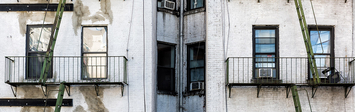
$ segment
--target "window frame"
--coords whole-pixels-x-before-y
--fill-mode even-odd
[[[189,11],[194,10],[201,9],[206,7],[206,0],[203,0],[203,6],[198,8],[194,8],[192,9],[190,8],[191,4],[191,0],[186,0],[186,4],[187,2],[186,6],[186,10]]]
[[[176,89],[176,60],[177,62],[176,58],[177,54],[176,56],[176,44],[172,44],[164,42],[159,42],[158,40],[157,45],[158,46],[160,44],[169,46],[174,48],[174,54],[173,58],[174,56],[173,63],[174,61],[173,65],[175,65],[171,68],[168,69],[173,69],[174,73],[175,74],[171,74],[173,78],[172,82],[173,80],[173,82],[170,83],[173,84],[172,88],[169,90],[160,90],[159,87],[159,73],[158,75],[159,66],[158,62],[159,58],[158,59],[159,55],[159,51],[157,46],[157,67],[156,65],[157,69],[157,87],[158,93],[168,94],[175,95],[177,94]],[[167,67],[162,67],[165,68],[169,68]]]
[[[51,28],[51,32],[52,32],[53,24],[35,24],[31,25],[26,25],[26,47],[25,54],[26,52],[25,67],[26,65],[25,72],[25,79],[28,80],[38,80],[40,77],[40,73],[38,78],[35,74],[36,77],[30,77],[30,73],[28,73],[29,71],[29,60],[30,54],[40,54],[45,56],[45,55],[47,51],[30,51],[29,43],[30,41],[30,37],[29,30],[30,32],[30,27],[42,27],[43,25],[43,29],[45,27],[49,27]],[[49,75],[48,73],[47,78],[53,78],[53,60],[52,58],[52,63],[51,65]],[[41,71],[43,68],[42,66]]]
[[[187,92],[189,92],[202,91],[200,90],[190,90],[191,88],[190,89],[190,84],[193,82],[204,82],[204,88],[206,87],[206,82],[205,84],[206,78],[206,46],[205,42],[195,42],[197,43],[192,43],[187,45],[187,63],[186,61],[187,65]],[[203,66],[204,70],[204,80],[202,81],[191,81],[191,76],[190,61],[190,54],[189,49],[192,47],[199,46],[199,44],[202,45],[204,45],[204,68]],[[204,91],[205,91],[205,89],[202,90]],[[201,68],[203,67],[198,67]]]
[[[330,47],[330,53],[314,53],[314,56],[319,55],[329,55],[330,57],[330,67],[335,67],[335,61],[334,46],[335,48],[334,43],[334,36],[335,38],[334,26],[318,26],[318,30],[321,31],[330,31],[330,45],[329,43]],[[309,25],[308,28],[308,32],[311,40],[311,31],[317,31],[317,26],[313,25]],[[308,65],[308,79],[312,79],[311,74],[309,63],[309,61],[307,61]],[[330,73],[333,74],[336,72],[333,70],[331,70]],[[320,77],[320,79],[328,79],[325,77]],[[323,73],[319,73],[317,74],[321,74]]]
[[[252,70],[253,75],[252,78],[255,79],[272,79],[276,80],[279,79],[280,75],[279,70],[279,26],[257,26],[253,25],[252,30],[252,44],[253,54],[252,52],[253,57],[252,62],[253,60],[252,66],[253,72]],[[256,53],[256,47],[255,49],[256,43],[255,38],[256,40],[255,33],[256,30],[275,30],[275,53]],[[276,77],[256,77],[255,68],[256,70],[255,62],[256,64],[256,55],[268,55],[266,54],[271,54],[275,55],[275,61]]]
[[[81,80],[85,80],[100,79],[108,79],[109,74],[108,73],[108,64],[109,66],[108,61],[108,27],[106,26],[82,26],[81,39],[81,64],[80,62],[81,66],[80,65],[81,69],[80,71],[81,71],[80,75],[81,73]],[[104,28],[106,31],[106,52],[84,52],[83,46],[84,36],[84,28],[86,28],[87,27],[104,27]],[[105,66],[106,70],[105,68],[106,75],[105,78],[85,78],[83,72],[83,68],[84,54],[105,54],[106,56],[106,68]]]

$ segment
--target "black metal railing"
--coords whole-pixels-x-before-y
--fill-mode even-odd
[[[309,70],[308,57],[229,57],[226,61],[227,67],[226,80],[226,84],[305,84],[305,85],[313,83],[313,77],[311,71]],[[339,84],[355,84],[355,74],[354,57],[338,57],[334,58],[326,57],[315,57],[319,76],[322,84],[330,84],[334,85]]]
[[[127,59],[123,56],[53,56],[50,72],[47,76],[47,83],[58,84],[63,81],[67,83],[119,83],[123,83],[127,84],[127,72],[126,67]],[[6,56],[5,59],[5,83],[22,83],[24,84],[29,83],[38,83],[42,69],[43,65],[44,57],[42,56]]]

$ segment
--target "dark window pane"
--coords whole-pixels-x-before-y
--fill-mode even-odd
[[[175,70],[174,68],[170,68],[158,67],[157,74],[158,72],[158,90],[164,91],[168,91],[173,92],[175,91]]]
[[[28,64],[27,69],[28,69],[27,72],[27,77],[25,78],[30,79],[39,79],[41,74],[45,58],[44,59],[45,53],[30,53],[27,58],[27,63],[28,61],[27,66]],[[48,76],[47,74],[47,78],[52,78],[52,73],[51,71],[53,70],[50,70]]]
[[[173,68],[174,66],[175,61],[174,59],[175,53],[174,55],[175,51],[175,48],[172,46],[162,44],[158,44],[158,66],[165,67]]]
[[[162,91],[175,92],[175,47],[171,45],[159,44],[158,45],[158,68],[157,72],[158,80],[158,90]]]
[[[106,27],[84,27],[83,30],[83,51],[86,52],[106,52],[107,43],[106,42],[106,37],[107,39],[106,32]]]
[[[191,82],[200,81],[204,81],[204,68],[195,68],[190,70],[191,72],[190,71],[191,75],[190,73],[191,77]]]
[[[204,44],[198,43],[200,44],[194,44],[196,45],[189,46],[188,52],[189,56],[188,58],[189,60],[188,62],[189,66],[190,82],[203,82],[204,80],[205,72],[204,74],[205,66],[205,48]]]

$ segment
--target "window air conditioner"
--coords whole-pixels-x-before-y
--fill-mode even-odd
[[[164,7],[164,8],[172,10],[176,9],[175,8],[175,2],[167,0],[165,0]]]
[[[271,68],[260,68],[258,72],[258,76],[261,77],[272,77],[273,71],[273,69]]]
[[[191,82],[190,85],[190,91],[197,90],[203,90],[204,88],[204,82]]]

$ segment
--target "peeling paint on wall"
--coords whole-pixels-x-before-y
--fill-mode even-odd
[[[21,112],[43,112],[44,111],[44,107],[23,107],[21,110]],[[54,112],[54,109],[51,107],[46,107],[45,112]]]
[[[21,11],[23,12],[19,12],[18,19],[20,31],[20,33],[23,37],[26,33],[26,28],[27,22],[31,21],[34,22],[43,21],[45,14],[45,12],[27,12]],[[55,12],[47,12],[47,13],[46,17],[45,22],[52,24],[53,24],[55,16]]]
[[[101,98],[99,98],[103,96],[103,88],[100,88],[99,95],[101,96],[97,96],[95,91],[94,88],[95,87],[79,87],[79,89],[83,95],[85,99],[85,101],[88,106],[88,111],[97,112],[109,112],[108,110],[103,103]],[[76,107],[79,108],[81,107]]]
[[[76,109],[72,111],[74,112],[86,112],[84,109],[81,105],[80,105],[75,108]]]
[[[112,24],[113,18],[113,16],[111,8],[111,4],[110,0],[101,0],[100,3],[100,11],[95,13],[94,15],[90,16],[91,13],[90,12],[88,6],[84,6],[81,0],[76,0],[74,4],[74,13],[72,17],[72,22],[73,28],[75,32],[76,36],[77,34],[76,30],[81,27],[81,24],[83,20],[91,20],[92,23],[94,23],[98,21],[104,21],[107,19],[108,19],[110,24]]]

